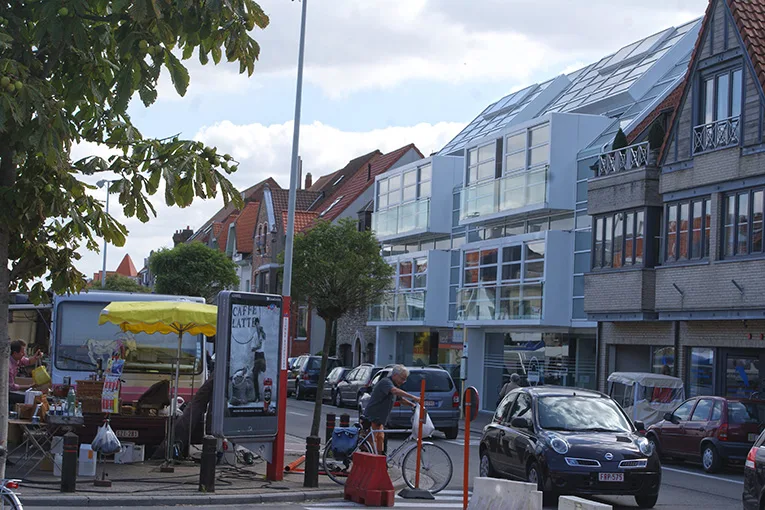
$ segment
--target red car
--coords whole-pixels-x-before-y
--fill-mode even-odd
[[[686,400],[671,413],[666,413],[663,420],[650,426],[646,434],[649,440],[653,441],[662,457],[700,461],[705,471],[712,473],[719,471],[722,466],[728,462],[744,462],[752,445],[757,438],[765,421],[765,401],[753,400],[737,400],[711,396],[701,396]]]

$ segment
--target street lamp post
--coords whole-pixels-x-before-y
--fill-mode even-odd
[[[101,276],[101,287],[105,289],[106,281],[106,271],[107,249],[107,243],[106,238],[104,235],[103,248],[103,258]],[[106,214],[109,214],[109,186],[113,181],[104,179],[98,181],[97,184],[98,188],[106,187]]]

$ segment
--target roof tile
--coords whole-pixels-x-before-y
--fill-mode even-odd
[[[119,265],[115,272],[120,275],[130,277],[134,277],[138,275],[138,273],[135,267],[129,254],[126,254]]]
[[[227,242],[229,229],[230,224],[236,220],[239,214],[234,213],[229,216],[226,220],[222,222],[220,232],[217,238],[218,249],[225,253],[226,249]]]
[[[295,211],[295,223],[294,227],[297,234],[311,227],[318,216],[318,213],[313,211]],[[288,211],[284,210],[282,213],[282,232],[287,232],[288,220]]]
[[[259,210],[259,202],[249,202],[236,220],[237,251],[244,254],[252,253],[253,245],[253,238]]]
[[[765,90],[765,32],[763,28],[765,25],[765,0],[728,0],[728,4],[730,8],[731,12],[745,46],[749,53],[761,86]]]

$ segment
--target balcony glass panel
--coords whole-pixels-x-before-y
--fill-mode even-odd
[[[458,320],[540,320],[542,316],[543,283],[534,283],[511,284],[496,286],[488,286],[463,288],[458,291]]]
[[[374,304],[369,308],[369,321],[391,322],[412,321],[422,321],[425,317],[425,299],[426,293],[423,289],[418,291],[402,292],[387,292]]]
[[[425,230],[429,228],[429,217],[430,199],[429,198],[411,202],[375,212],[372,216],[372,228],[378,237],[384,237],[397,235],[416,230]]]
[[[536,205],[542,205],[546,198],[547,176],[547,167],[543,166],[533,170],[516,172],[488,182],[475,184],[463,188],[462,199],[462,219],[474,217]]]

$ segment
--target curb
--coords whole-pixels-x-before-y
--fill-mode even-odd
[[[71,507],[136,507],[194,505],[245,505],[267,503],[294,503],[316,500],[343,498],[343,490],[317,490],[311,491],[271,492],[267,493],[225,494],[218,495],[212,494],[165,496],[146,496],[126,494],[117,494],[70,496],[33,496],[20,498],[24,506]]]

